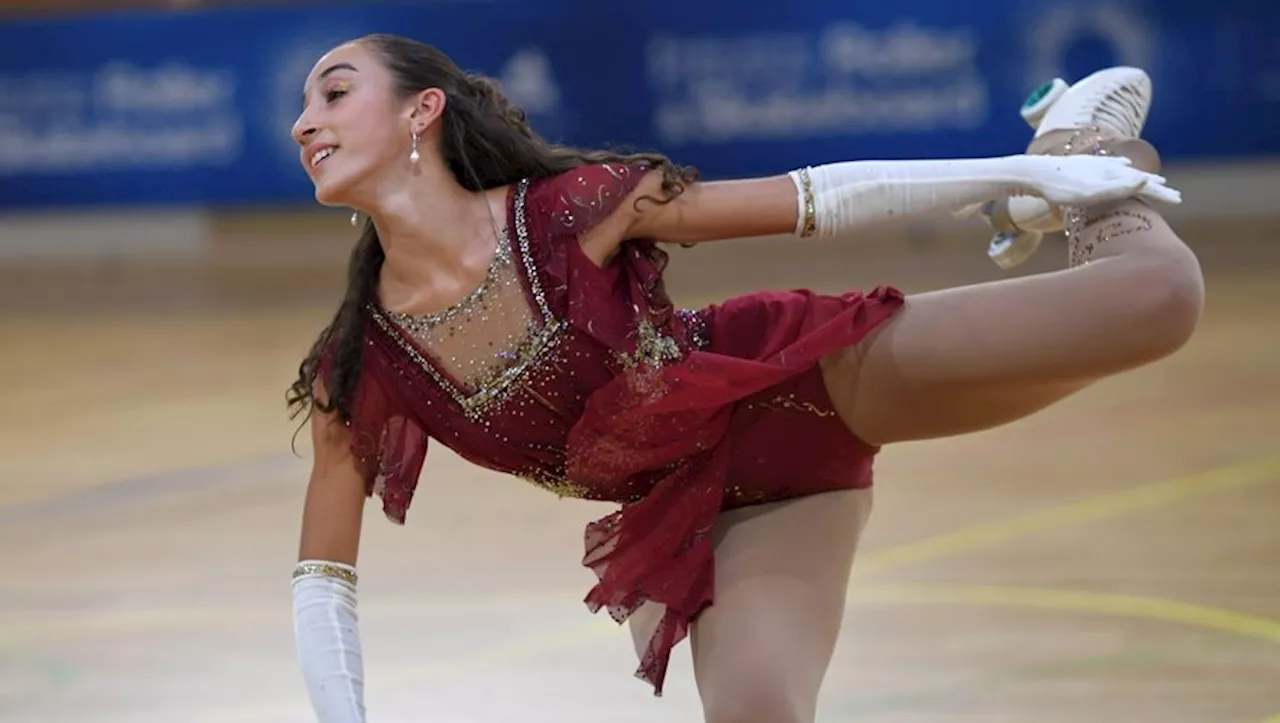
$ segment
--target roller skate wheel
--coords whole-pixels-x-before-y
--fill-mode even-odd
[[[1052,105],[1069,89],[1069,85],[1061,78],[1056,78],[1051,81],[1044,83],[1029,94],[1020,109],[1020,113],[1024,120],[1034,129],[1038,128],[1039,124]]]
[[[1001,269],[1010,270],[1025,262],[1034,254],[1043,238],[1043,234],[1033,231],[1024,231],[1018,234],[1010,233],[998,233],[993,236],[989,245],[988,255]]]

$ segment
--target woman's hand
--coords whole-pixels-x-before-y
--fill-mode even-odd
[[[1181,203],[1181,193],[1167,186],[1165,177],[1138,170],[1127,158],[1115,156],[1078,155],[1068,156],[1023,155],[1013,157],[1026,184],[1032,192],[1054,205],[1084,206],[1130,198],[1173,204]]]

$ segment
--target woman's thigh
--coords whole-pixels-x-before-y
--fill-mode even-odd
[[[815,714],[818,693],[840,632],[854,552],[872,509],[872,492],[869,488],[836,491],[725,512],[715,531],[716,591],[714,604],[697,619],[691,634],[695,676],[708,722],[768,720],[772,723],[811,723]]]

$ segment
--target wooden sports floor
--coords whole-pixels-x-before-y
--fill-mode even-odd
[[[1207,317],[1197,339],[1174,359],[1106,382],[1034,418],[990,433],[886,449],[879,462],[876,507],[855,570],[846,623],[822,701],[820,720],[892,723],[947,721],[1258,723],[1280,719],[1280,236],[1267,224],[1193,232],[1210,280]],[[139,267],[111,262],[0,269],[0,567],[0,721],[18,723],[286,723],[310,719],[293,649],[289,586],[309,454],[304,433],[294,457],[282,395],[305,348],[336,302],[346,233],[341,216],[300,222],[285,218],[224,223],[225,244],[210,262]],[[361,563],[360,607],[372,722],[578,723],[700,720],[686,646],[680,648],[662,700],[631,675],[636,663],[628,634],[580,603],[593,579],[580,565],[582,525],[608,508],[556,499],[521,482],[477,471],[436,445],[406,527],[394,527],[370,506]],[[983,255],[983,230],[964,225],[947,244],[905,229],[898,243],[736,242],[673,253],[670,288],[682,302],[712,300],[745,289],[804,285],[831,291],[888,282],[913,290],[1000,277]],[[1065,252],[1054,244],[1037,257],[1035,268],[1059,264]],[[325,228],[331,239],[313,247],[303,241]],[[288,230],[298,242],[272,246]]]

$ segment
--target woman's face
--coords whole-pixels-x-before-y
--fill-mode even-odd
[[[308,76],[303,90],[303,109],[292,129],[292,135],[301,146],[300,161],[313,182],[317,201],[326,206],[358,206],[360,199],[372,195],[387,170],[407,164],[411,146],[411,103],[397,94],[392,76],[374,52],[355,42],[339,46],[321,57]]]

